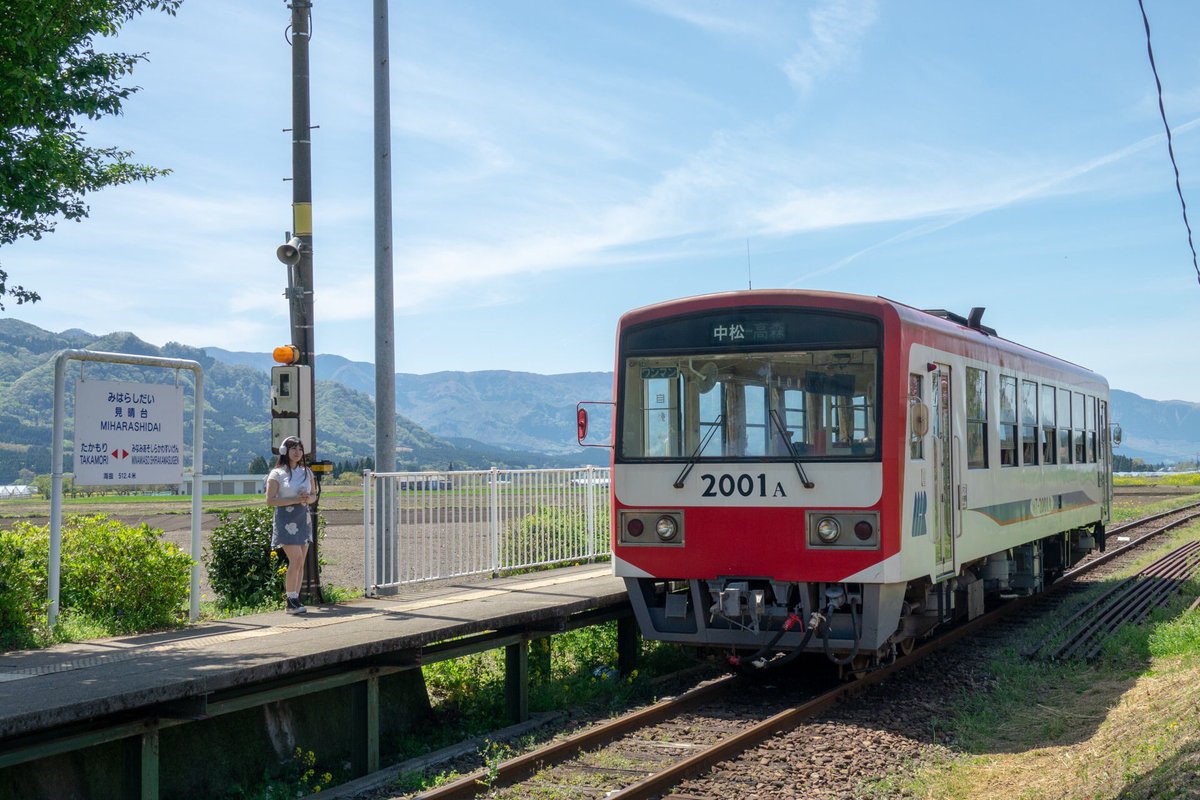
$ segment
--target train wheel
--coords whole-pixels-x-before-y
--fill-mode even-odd
[[[903,639],[897,644],[897,648],[900,654],[905,656],[911,653],[915,645],[915,637],[910,636]]]

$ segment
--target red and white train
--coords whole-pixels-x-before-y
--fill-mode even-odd
[[[983,308],[965,318],[943,311],[924,311],[882,298],[808,291],[753,290],[675,300],[631,311],[620,319],[617,338],[612,478],[614,570],[627,586],[642,632],[648,638],[731,649],[742,663],[765,664],[774,654],[824,650],[834,661],[860,668],[894,657],[945,621],[982,614],[986,596],[1035,592],[1102,541],[1112,502],[1107,381],[1092,371],[1005,340],[980,324]]]

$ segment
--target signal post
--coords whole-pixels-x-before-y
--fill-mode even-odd
[[[317,460],[315,389],[313,370],[315,363],[314,327],[311,150],[311,133],[309,95],[309,46],[311,34],[311,0],[290,0],[291,17],[288,41],[292,48],[293,107],[292,120],[292,145],[293,229],[275,253],[287,269],[288,286],[284,293],[288,300],[291,344],[275,348],[274,355],[277,365],[272,368],[272,418],[271,431],[272,451],[288,435],[298,436],[304,444],[306,462],[312,470],[319,486],[324,476],[331,471],[331,462]],[[317,502],[310,506],[314,536],[305,565],[301,594],[307,601],[323,602],[320,585],[317,536],[319,496]]]

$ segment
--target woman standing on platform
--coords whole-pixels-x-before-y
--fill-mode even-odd
[[[286,598],[286,614],[304,614],[308,611],[298,598],[309,544],[312,540],[312,524],[308,506],[316,500],[315,482],[311,471],[304,463],[304,449],[301,440],[295,436],[287,436],[278,447],[279,458],[276,466],[268,475],[266,486],[266,503],[275,509],[272,538],[272,547],[283,549],[288,563],[285,580]]]

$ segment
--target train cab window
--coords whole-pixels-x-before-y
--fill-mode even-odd
[[[1089,463],[1094,463],[1097,461],[1096,408],[1097,398],[1087,396],[1085,405],[1087,440],[1087,459]]]
[[[1059,389],[1057,393],[1058,451],[1059,464],[1070,464],[1072,459],[1071,404],[1071,398],[1072,394],[1069,390]]]
[[[1000,443],[1000,467],[1012,467],[1017,466],[1018,443],[1017,438],[1018,429],[1017,422],[1017,381],[1015,377],[1001,375],[1000,380],[1000,396],[999,421]]]
[[[966,372],[966,431],[968,468],[984,468],[988,467],[987,451],[987,373],[983,370],[967,367]]]
[[[1021,385],[1021,465],[1034,465],[1038,464],[1037,415],[1037,386],[1036,382],[1024,380]]]
[[[1085,432],[1085,397],[1082,393],[1076,392],[1072,396],[1072,411],[1073,431],[1072,436],[1073,458],[1074,463],[1087,463]]]
[[[1042,464],[1057,464],[1057,456],[1056,441],[1057,437],[1056,414],[1056,392],[1053,386],[1042,385],[1041,392]]]
[[[908,400],[910,408],[924,401],[924,376],[918,373],[911,373],[909,379],[909,391]],[[914,460],[924,459],[924,437],[915,435],[910,428],[910,458]]]
[[[878,349],[872,348],[819,351],[630,357],[623,366],[624,398],[619,449],[621,457],[645,459],[727,458],[786,459],[801,456],[811,459],[850,459],[877,456],[878,427],[877,390],[879,376]]]
[[[798,449],[806,450],[809,444],[808,431],[809,430],[807,404],[807,396],[804,391],[792,388],[783,388],[782,395],[783,419],[785,430],[789,432],[792,445]],[[786,447],[783,452],[786,456]]]
[[[742,389],[741,402],[744,406],[744,429],[741,433],[745,440],[741,451],[748,456],[762,456],[767,454],[767,422],[766,391],[764,386],[754,385],[744,385]]]

